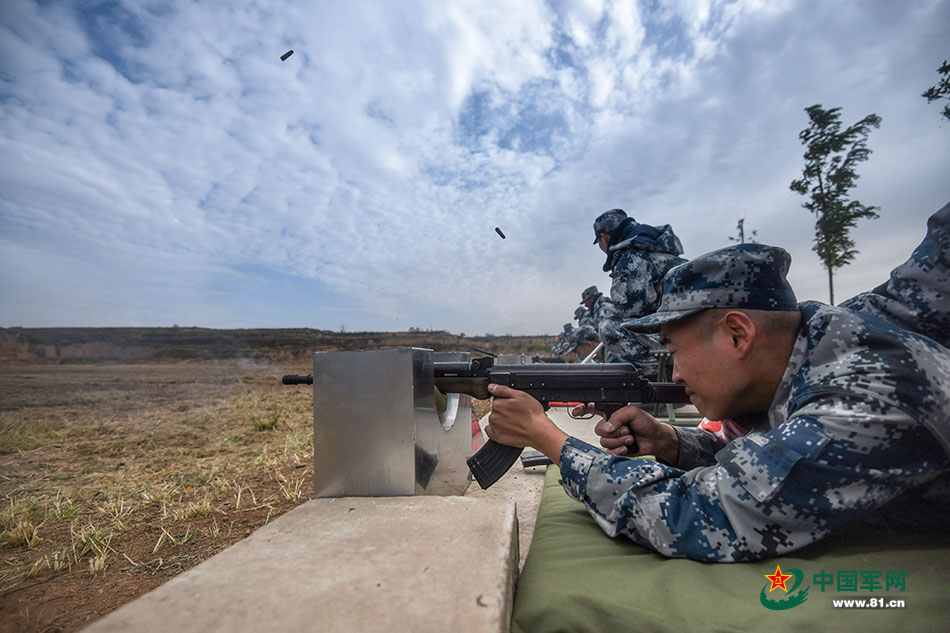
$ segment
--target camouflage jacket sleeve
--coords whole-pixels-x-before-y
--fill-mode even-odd
[[[677,462],[675,466],[681,469],[686,470],[704,466],[708,466],[715,463],[715,454],[726,445],[722,440],[697,428],[685,428],[673,426],[673,428],[677,435],[679,449]]]
[[[728,444],[716,454],[714,464],[687,470],[649,460],[616,457],[570,437],[561,453],[562,484],[569,495],[582,503],[609,536],[623,535],[664,555],[706,561],[733,562],[757,560],[796,550],[820,539],[842,525],[852,522],[908,491],[947,474],[950,464],[930,433],[899,410],[880,411],[877,403],[862,404],[831,397],[810,403],[780,426],[765,432],[753,432]]]
[[[616,318],[617,312],[617,308],[610,299],[605,296],[601,295],[594,304],[591,311],[595,329],[599,328],[601,322],[607,319],[611,319]]]

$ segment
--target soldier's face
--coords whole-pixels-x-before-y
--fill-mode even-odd
[[[596,346],[596,343],[589,341],[585,341],[576,347],[574,351],[570,355],[570,359],[565,362],[571,363],[577,360],[582,360],[590,354]]]
[[[607,253],[609,242],[609,235],[605,233],[601,233],[598,239],[598,245],[603,252]]]
[[[684,324],[676,322],[663,325],[660,332],[662,342],[674,356],[674,362],[672,376],[673,380],[684,385],[691,402],[704,416],[712,420],[729,418],[736,414],[736,403],[742,392],[741,375],[729,352],[729,343],[717,327],[710,332],[688,321]]]

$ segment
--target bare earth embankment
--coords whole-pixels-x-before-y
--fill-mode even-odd
[[[311,330],[208,330],[187,328],[47,329],[0,329],[0,631],[74,631],[240,540],[265,523],[313,496],[311,390],[279,385],[282,373],[309,373],[311,351],[412,346],[467,351],[479,346],[497,353],[546,353],[550,337],[463,338],[445,333],[336,333]]]

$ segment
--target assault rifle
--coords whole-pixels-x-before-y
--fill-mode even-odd
[[[488,384],[501,384],[527,393],[539,401],[546,411],[552,403],[566,402],[596,403],[597,409],[608,417],[617,410],[631,403],[689,403],[684,386],[674,383],[651,382],[641,376],[632,364],[615,363],[603,364],[574,364],[496,365],[490,356],[465,362],[433,362],[435,386],[444,393],[462,393],[478,399],[489,399]],[[523,449],[500,444],[489,439],[467,462],[473,475],[483,489],[488,488],[507,472],[521,454]]]

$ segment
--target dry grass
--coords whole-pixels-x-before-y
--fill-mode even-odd
[[[303,366],[274,367],[235,362],[202,361],[158,364],[7,365],[0,367],[0,632],[31,630],[74,631],[229,546],[265,523],[313,496],[313,425],[311,389],[279,385],[281,373],[308,373]],[[479,419],[489,411],[488,401],[473,401]]]
[[[74,630],[230,545],[261,525],[312,496],[312,402],[310,389],[281,386],[279,374],[304,371],[302,367],[268,368],[219,361],[138,365],[71,365],[5,366],[0,374],[0,631],[32,630]]]

